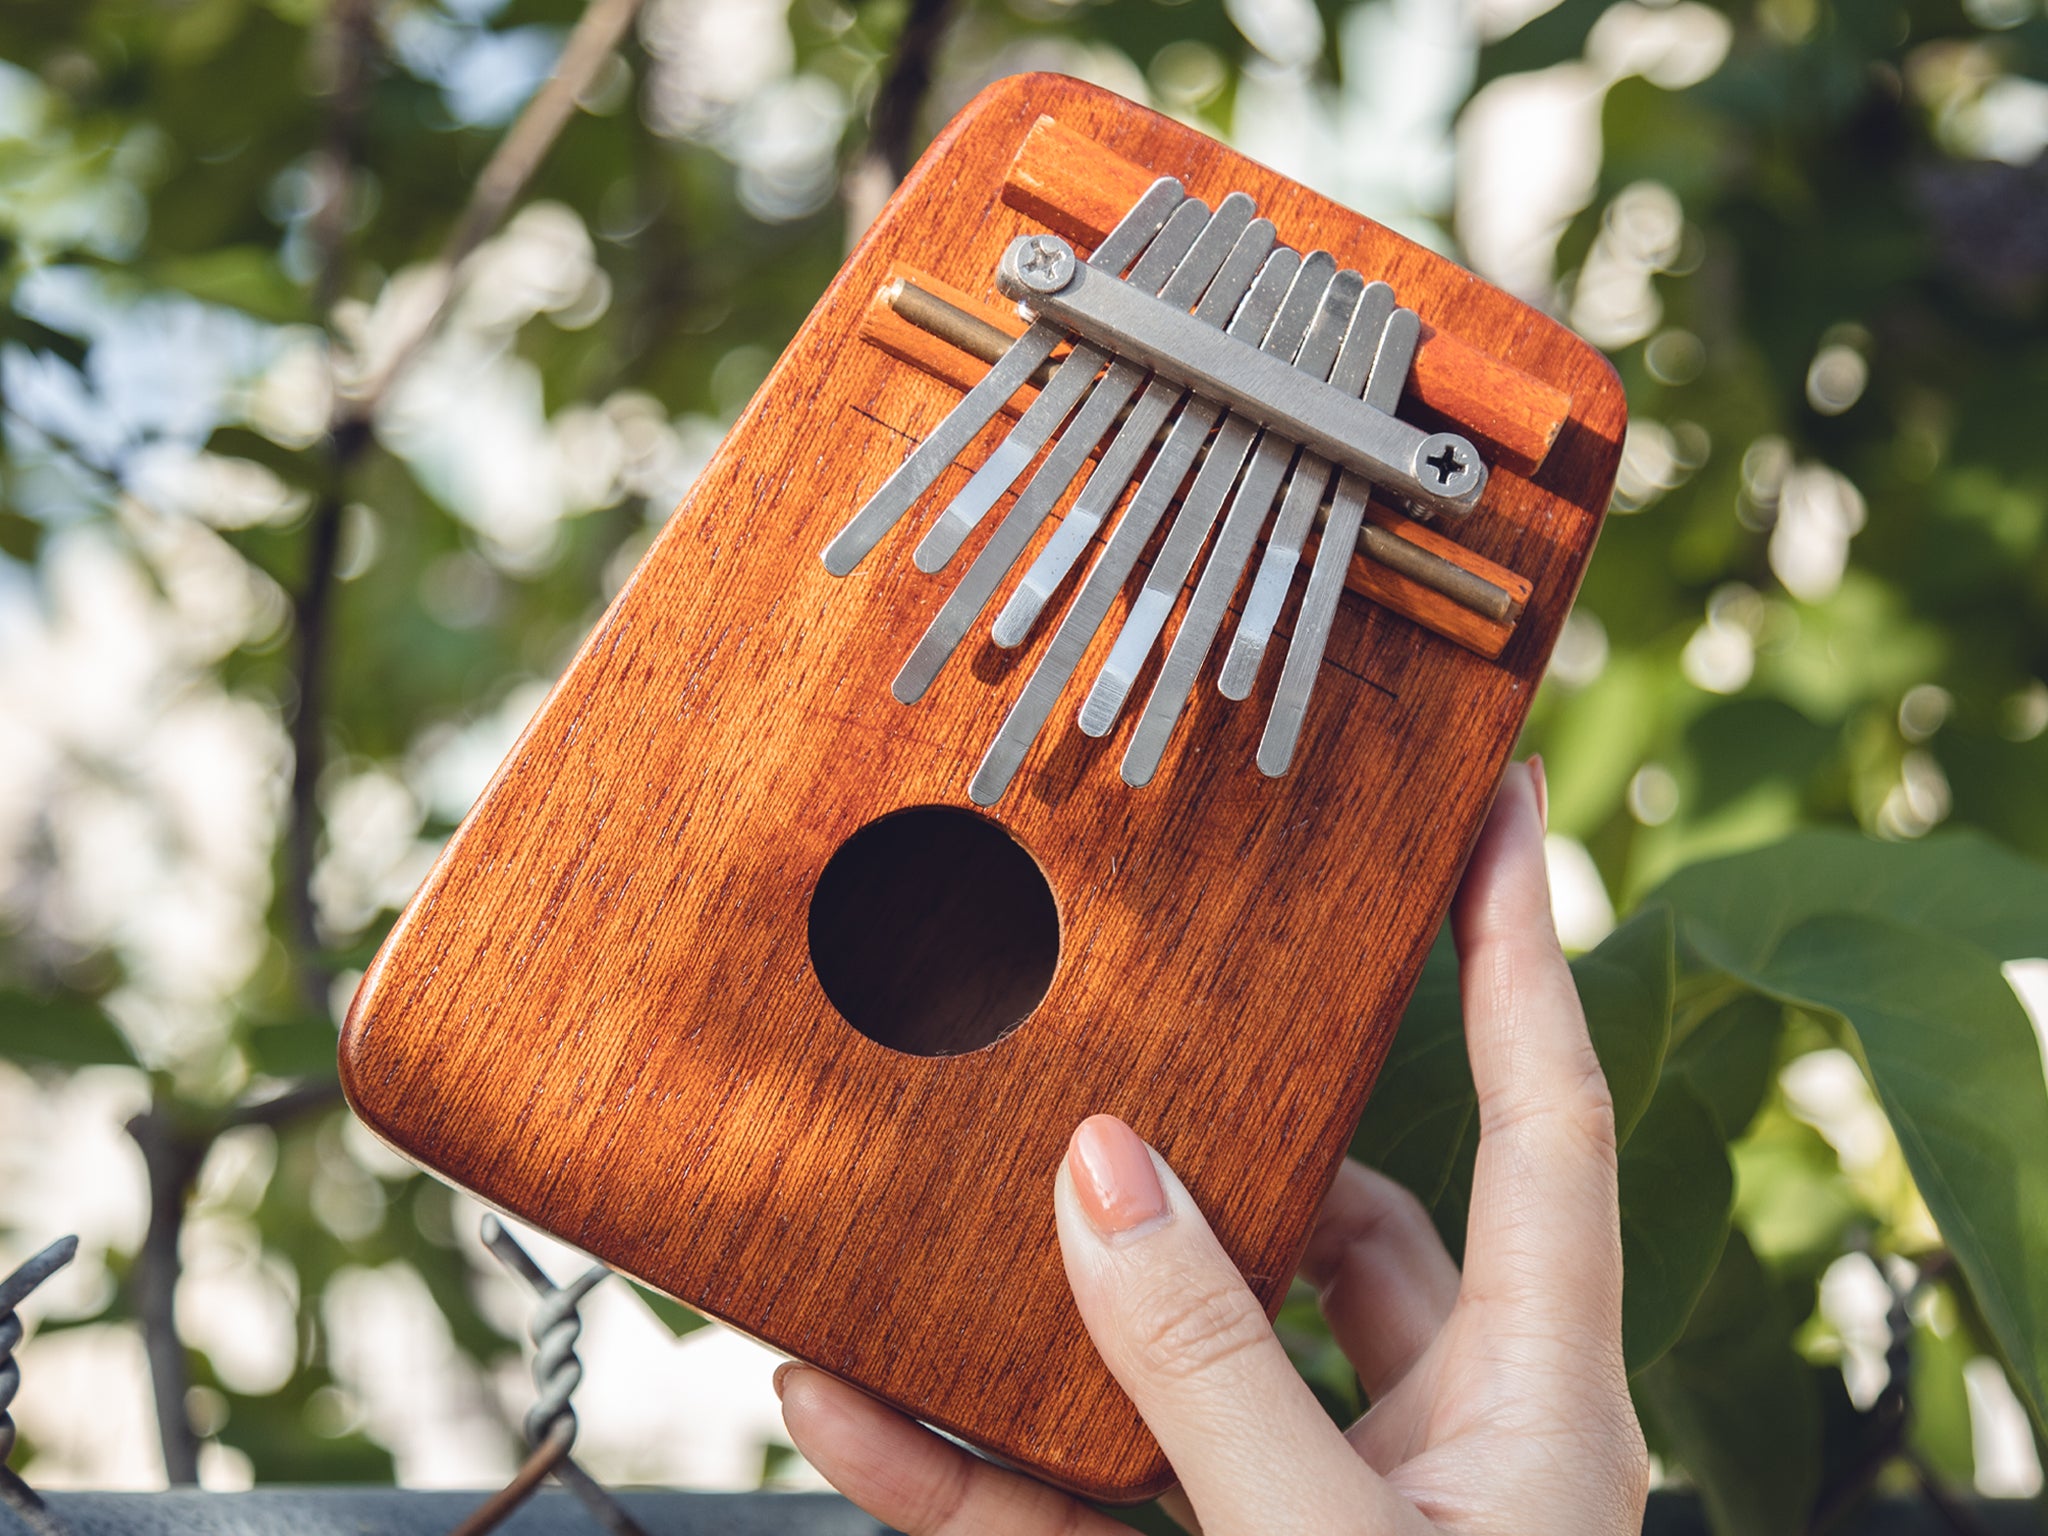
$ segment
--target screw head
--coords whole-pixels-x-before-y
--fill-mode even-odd
[[[1053,293],[1067,286],[1073,278],[1076,260],[1072,247],[1057,236],[1043,234],[1022,237],[1018,243],[1015,266],[1019,277],[1025,286],[1036,292]]]
[[[1462,499],[1475,491],[1483,480],[1483,467],[1477,454],[1468,441],[1456,434],[1436,433],[1427,437],[1417,451],[1414,462],[1414,475],[1423,486],[1436,495],[1453,499]]]

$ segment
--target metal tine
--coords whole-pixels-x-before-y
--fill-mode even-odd
[[[1327,643],[1371,489],[1369,483],[1348,471],[1341,478],[1319,546],[1257,757],[1260,770],[1271,778],[1288,772]],[[1397,309],[1389,319],[1380,338],[1365,396],[1366,403],[1389,413],[1396,406],[1419,341],[1419,319],[1411,309]]]
[[[993,805],[1005,792],[1125,581],[1222,412],[1221,407],[1198,398],[1188,399],[1106,543],[969,785],[969,798],[979,805]],[[1299,268],[1293,251],[1274,252],[1228,329],[1231,335],[1257,345],[1271,324]]]
[[[1103,525],[1170,412],[1184,394],[1176,384],[1155,378],[1132,410],[1124,427],[1100,461],[1097,469],[998,616],[993,633],[998,646],[1021,644],[1047,603]],[[1318,251],[1307,258],[1295,282],[1326,282],[1335,260]]]
[[[1152,780],[1227,612],[1230,600],[1245,572],[1250,553],[1297,446],[1276,433],[1264,434],[1224,522],[1132,737],[1121,766],[1122,779],[1136,788]],[[1308,335],[1295,358],[1296,366],[1318,378],[1329,378],[1361,295],[1361,279],[1340,291],[1335,281],[1327,290]]]
[[[999,613],[991,632],[997,645],[1008,648],[1021,644],[1058,588],[1108,518],[1170,413],[1186,393],[1173,382],[1155,378],[1149,383],[1082,490]],[[1198,314],[1221,327],[1229,317],[1227,312],[1212,312],[1207,303]]]
[[[1067,335],[1064,329],[1044,322],[1032,325],[875,492],[826,547],[821,558],[832,575],[848,575],[896,524]],[[1119,275],[1136,260],[1186,198],[1184,186],[1173,177],[1157,179],[1103,240],[1090,259],[1091,265]]]
[[[914,552],[914,564],[926,573],[940,570],[1037,453],[1085,391],[1088,397],[1061,438],[1066,453],[1048,457],[1023,494],[1037,493],[1050,508],[1147,374],[1142,364],[1113,359],[1105,349],[1085,344],[1076,347],[1010,432],[947,507]],[[1184,205],[1131,274],[1131,283],[1185,308],[1200,298],[1252,221],[1255,205],[1248,195],[1236,193],[1226,197],[1203,227],[1193,219],[1194,210],[1208,211],[1198,200]],[[1094,375],[1105,359],[1111,365],[1098,381]]]
[[[1172,610],[1233,485],[1263,509],[1269,504],[1295,446],[1233,411],[1225,420],[1189,493],[1078,716],[1081,731],[1097,738],[1108,734]],[[1287,308],[1268,334],[1261,349],[1294,361],[1312,327],[1311,312],[1318,318],[1333,306],[1338,312],[1314,373],[1325,378],[1346,325],[1357,304],[1365,282],[1358,272],[1341,271],[1330,281],[1317,305],[1302,304],[1291,316]],[[1267,450],[1257,455],[1240,483],[1239,472],[1263,435]]]
[[[1249,696],[1255,684],[1263,655],[1280,615],[1303,548],[1333,473],[1333,466],[1320,456],[1304,452],[1298,459],[1219,678],[1219,690],[1227,697],[1239,701]],[[1368,284],[1329,381],[1349,394],[1365,389],[1386,322],[1395,307],[1393,289],[1381,281]]]
[[[891,687],[899,701],[911,704],[923,695],[1030,542],[1064,488],[1135,384],[1106,397],[1108,408],[1092,427],[1093,439],[1084,434],[1072,444],[1063,440],[1048,457],[1048,466],[1060,461],[1042,493],[1034,486],[1014,502],[929,625]],[[1272,225],[1262,220],[1246,227],[1237,239],[1245,254],[1233,253],[1214,283],[1224,293],[1226,310],[1249,285],[1259,258],[1271,247]]]

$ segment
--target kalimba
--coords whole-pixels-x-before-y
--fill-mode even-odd
[[[1558,325],[1431,253],[1167,119],[1071,79],[1027,75],[991,86],[947,128],[872,225],[703,475],[577,655],[394,929],[356,997],[341,1044],[345,1086],[365,1122],[420,1163],[640,1280],[1051,1481],[1104,1500],[1146,1497],[1172,1473],[1086,1340],[1060,1274],[1051,1183],[1071,1127],[1094,1111],[1121,1115],[1171,1159],[1268,1308],[1276,1308],[1464,863],[1594,542],[1618,461],[1625,406],[1608,364]]]

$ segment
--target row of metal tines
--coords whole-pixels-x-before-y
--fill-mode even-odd
[[[922,698],[1092,456],[1095,468],[996,616],[991,635],[998,647],[1020,646],[1136,479],[1138,483],[968,787],[975,804],[992,805],[1004,794],[1174,501],[1180,507],[1079,711],[1080,730],[1097,738],[1111,732],[1205,545],[1210,555],[1124,753],[1120,775],[1134,787],[1152,780],[1263,531],[1266,545],[1218,680],[1225,697],[1249,697],[1312,528],[1329,497],[1322,535],[1256,758],[1263,773],[1278,777],[1290,767],[1371,489],[1363,480],[1246,418],[1042,320],[1032,324],[825,548],[823,561],[834,574],[850,573],[1062,343],[1073,343],[1011,430],[939,515],[913,554],[919,570],[941,571],[1050,441],[1052,446],[931,621],[892,686],[904,704]],[[1414,312],[1396,306],[1391,288],[1338,267],[1330,254],[1282,248],[1247,194],[1232,193],[1213,210],[1163,177],[1131,209],[1094,252],[1089,263],[1184,310],[1389,414],[1399,399],[1420,332]]]

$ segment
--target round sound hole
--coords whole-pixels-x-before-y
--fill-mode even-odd
[[[1059,959],[1059,920],[1052,889],[1033,858],[999,826],[976,815],[948,807],[917,807],[892,814],[857,831],[832,855],[813,890],[808,919],[809,950],[816,975],[830,1001],[855,1029],[885,1047],[916,1055],[943,1056],[969,1051],[997,1040],[1031,1014],[1048,991]]]

